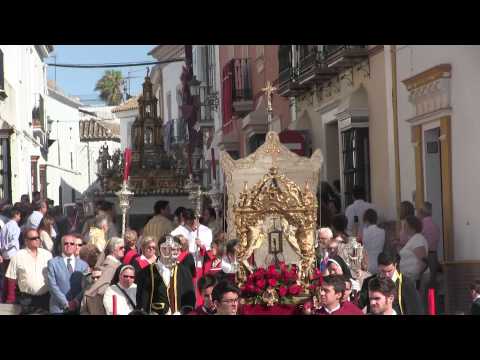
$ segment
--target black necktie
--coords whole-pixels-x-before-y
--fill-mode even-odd
[[[67,268],[70,274],[73,273],[73,268],[71,262],[71,258],[67,258]]]

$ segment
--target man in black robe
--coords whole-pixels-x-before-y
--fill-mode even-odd
[[[194,309],[195,305],[195,294],[192,273],[187,258],[179,262],[179,256],[181,252],[181,245],[179,241],[170,236],[165,236],[159,241],[160,255],[155,263],[148,266],[140,271],[137,275],[137,308],[149,313],[164,314],[181,314],[186,313]]]
[[[362,309],[367,305],[367,313],[370,313],[370,302],[368,292],[368,285],[370,280],[378,276],[382,276],[390,278],[395,283],[397,295],[393,304],[393,308],[398,315],[424,315],[424,310],[418,292],[413,281],[398,271],[399,257],[391,252],[381,252],[378,257],[378,273],[364,280],[358,301],[358,306]]]

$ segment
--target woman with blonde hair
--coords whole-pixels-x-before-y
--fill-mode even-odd
[[[136,273],[143,269],[147,267],[147,266],[156,262],[158,249],[157,242],[153,236],[147,236],[143,238],[141,246],[141,255],[133,260],[132,265],[134,266]]]
[[[49,215],[45,215],[42,219],[38,227],[38,232],[41,240],[41,244],[42,248],[49,251],[50,252],[52,252],[54,245],[54,243],[52,239],[53,230],[53,226],[55,222],[54,218]]]

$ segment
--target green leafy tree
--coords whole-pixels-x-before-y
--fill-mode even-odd
[[[114,106],[118,105],[122,102],[123,96],[123,77],[121,71],[113,70],[107,70],[101,79],[97,81],[95,91],[100,91],[99,97],[106,102],[108,106]]]

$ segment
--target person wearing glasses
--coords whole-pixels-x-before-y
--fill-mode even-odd
[[[71,235],[64,235],[61,239],[62,251],[62,255],[55,257],[48,261],[48,288],[50,292],[50,313],[54,314],[69,313],[78,313],[83,292],[82,289],[83,275],[88,269],[88,263],[75,256],[76,248],[75,237]]]
[[[148,236],[143,238],[141,246],[141,255],[133,259],[131,263],[134,266],[136,273],[150,265],[155,263],[157,259],[157,252],[158,248],[157,246],[157,242],[152,236]]]
[[[121,260],[124,256],[124,241],[122,238],[114,237],[109,240],[109,241],[105,249],[106,258],[99,267],[101,268],[102,272],[100,279],[93,283],[91,287],[84,292],[85,300],[84,298],[85,306],[81,312],[82,314],[99,315],[105,315],[105,309],[103,303],[103,297],[106,290],[110,285],[112,280],[116,283],[114,277],[118,268],[121,266]]]
[[[227,281],[220,281],[214,288],[212,292],[212,297],[216,310],[216,315],[237,315],[240,291],[238,288]]]
[[[49,307],[49,297],[46,274],[48,263],[52,257],[50,252],[41,248],[41,242],[37,230],[33,229],[26,229],[25,236],[26,248],[19,250],[11,259],[6,273],[7,285],[7,295],[6,302],[10,304],[17,303],[21,305],[22,309],[22,314],[30,314],[36,312],[44,312],[48,313]],[[19,290],[16,291],[17,285]]]
[[[78,236],[76,235],[78,234],[72,234],[75,238],[75,243],[76,245],[75,256],[79,257],[78,256],[80,255],[80,251],[84,244],[82,238]]]
[[[160,255],[155,263],[150,264],[138,272],[136,282],[138,286],[136,299],[137,309],[142,310],[148,313],[163,315],[177,315],[187,313],[193,310],[195,306],[195,291],[193,287],[192,274],[191,270],[187,263],[178,259],[181,253],[181,246],[179,238],[166,235],[161,238],[159,242],[160,248]]]
[[[107,288],[103,298],[103,302],[107,315],[127,315],[136,308],[136,299],[137,285],[134,283],[135,279],[135,269],[130,265],[125,265],[120,268],[118,283],[114,284]],[[113,313],[113,296],[116,295],[116,314]]]

